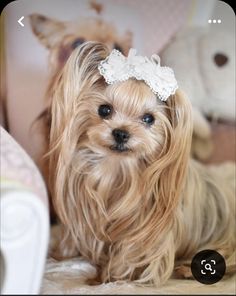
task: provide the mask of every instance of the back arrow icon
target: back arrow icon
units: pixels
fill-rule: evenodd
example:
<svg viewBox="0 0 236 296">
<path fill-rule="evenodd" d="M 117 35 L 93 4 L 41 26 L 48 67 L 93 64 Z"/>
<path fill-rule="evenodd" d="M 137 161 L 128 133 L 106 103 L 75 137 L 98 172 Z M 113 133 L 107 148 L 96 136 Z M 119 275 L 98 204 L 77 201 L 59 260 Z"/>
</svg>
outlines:
<svg viewBox="0 0 236 296">
<path fill-rule="evenodd" d="M 23 27 L 24 27 L 24 24 L 22 22 L 24 18 L 24 16 L 22 16 L 18 21 L 19 24 Z"/>
</svg>

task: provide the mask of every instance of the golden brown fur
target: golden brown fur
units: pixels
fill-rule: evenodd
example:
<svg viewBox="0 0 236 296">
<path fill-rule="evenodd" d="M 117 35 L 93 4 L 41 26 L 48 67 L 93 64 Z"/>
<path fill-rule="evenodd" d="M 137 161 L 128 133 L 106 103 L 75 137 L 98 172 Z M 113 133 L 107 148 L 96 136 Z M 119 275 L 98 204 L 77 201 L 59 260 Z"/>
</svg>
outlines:
<svg viewBox="0 0 236 296">
<path fill-rule="evenodd" d="M 101 281 L 126 280 L 135 280 L 141 283 L 149 283 L 162 284 L 171 276 L 174 268 L 188 263 L 197 251 L 208 248 L 216 250 L 223 254 L 230 265 L 235 247 L 234 222 L 235 215 L 234 184 L 234 165 L 229 164 L 221 168 L 206 167 L 190 159 L 190 150 L 192 131 L 192 116 L 190 102 L 179 90 L 165 102 L 160 102 L 144 82 L 131 79 L 127 81 L 108 86 L 98 71 L 98 65 L 109 53 L 107 46 L 94 42 L 87 42 L 73 52 L 54 86 L 51 114 L 52 118 L 50 138 L 50 183 L 54 205 L 64 231 L 64 238 L 60 247 L 61 256 L 81 255 L 97 267 L 101 276 Z M 127 145 L 129 151 L 117 152 L 110 149 L 113 143 L 112 132 L 113 128 L 125 128 L 131 135 Z M 99 105 L 106 103 L 112 105 L 114 110 L 110 119 L 101 119 L 97 112 Z M 154 125 L 147 127 L 141 120 L 142 115 L 150 111 L 155 117 Z"/>
</svg>

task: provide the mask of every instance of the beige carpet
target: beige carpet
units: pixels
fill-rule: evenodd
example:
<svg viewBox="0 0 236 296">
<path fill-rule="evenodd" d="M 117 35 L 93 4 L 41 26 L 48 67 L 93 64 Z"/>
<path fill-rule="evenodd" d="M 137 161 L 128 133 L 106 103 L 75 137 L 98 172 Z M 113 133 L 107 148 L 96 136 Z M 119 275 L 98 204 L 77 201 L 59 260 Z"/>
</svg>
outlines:
<svg viewBox="0 0 236 296">
<path fill-rule="evenodd" d="M 52 259 L 48 259 L 41 289 L 41 294 L 116 294 L 185 294 L 189 295 L 194 294 L 220 294 L 224 295 L 229 294 L 236 295 L 236 275 L 230 278 L 224 278 L 218 283 L 211 285 L 204 285 L 194 280 L 171 279 L 163 286 L 159 288 L 151 287 L 144 287 L 138 286 L 133 283 L 120 283 L 118 282 L 105 284 L 94 286 L 90 286 L 83 284 L 85 275 L 84 271 L 89 269 L 89 273 L 93 276 L 95 272 L 94 268 L 80 258 L 76 259 L 72 259 L 61 262 L 58 262 Z"/>
</svg>

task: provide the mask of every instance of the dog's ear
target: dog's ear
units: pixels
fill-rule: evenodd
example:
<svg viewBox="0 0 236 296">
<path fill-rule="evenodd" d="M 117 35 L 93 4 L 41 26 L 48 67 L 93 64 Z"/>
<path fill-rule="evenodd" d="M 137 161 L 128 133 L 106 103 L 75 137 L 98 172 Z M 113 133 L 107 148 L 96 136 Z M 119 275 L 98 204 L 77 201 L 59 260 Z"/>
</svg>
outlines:
<svg viewBox="0 0 236 296">
<path fill-rule="evenodd" d="M 62 39 L 65 29 L 65 23 L 62 22 L 52 18 L 50 18 L 40 14 L 35 13 L 30 15 L 29 14 L 29 18 L 32 30 L 37 37 L 40 41 L 45 47 L 50 49 Z"/>
<path fill-rule="evenodd" d="M 170 230 L 173 225 L 175 216 L 175 212 L 185 185 L 189 161 L 193 126 L 192 119 L 192 108 L 190 102 L 180 90 L 177 90 L 176 94 L 167 99 L 166 115 L 163 115 L 163 123 L 165 143 L 160 154 L 147 170 L 146 180 L 149 180 L 147 191 L 157 198 L 158 210 L 158 214 L 156 218 L 158 222 L 157 228 L 163 231 L 162 234 L 166 233 L 166 229 Z M 161 231 L 159 235 L 161 238 Z"/>
<path fill-rule="evenodd" d="M 61 72 L 58 76 L 53 86 L 52 93 L 52 104 L 56 109 L 58 104 L 60 104 L 60 107 L 63 106 L 63 110 L 65 114 L 68 113 L 71 117 L 71 113 L 82 99 L 84 99 L 84 94 L 90 92 L 95 91 L 95 88 L 102 84 L 105 85 L 104 78 L 100 74 L 98 68 L 99 63 L 107 57 L 109 53 L 109 51 L 105 44 L 99 42 L 89 41 L 84 43 L 72 52 L 64 67 Z"/>
<path fill-rule="evenodd" d="M 88 126 L 88 119 L 87 112 L 83 110 L 88 98 L 91 93 L 96 92 L 105 85 L 104 79 L 100 74 L 98 68 L 99 63 L 106 58 L 109 53 L 108 48 L 104 44 L 90 41 L 83 44 L 72 52 L 53 87 L 52 94 L 51 119 L 50 144 L 49 160 L 50 164 L 50 187 L 54 197 L 54 204 L 57 212 L 61 220 L 65 222 L 68 217 L 65 208 L 61 207 L 64 203 L 60 202 L 64 197 L 61 191 L 62 186 L 61 181 L 71 168 L 72 159 L 75 154 L 77 145 Z M 55 174 L 56 167 L 56 176 Z"/>
<path fill-rule="evenodd" d="M 171 127 L 168 132 L 169 134 L 167 146 L 167 150 L 163 156 L 163 160 L 165 160 L 166 164 L 164 169 L 163 182 L 166 186 L 167 193 L 170 198 L 178 199 L 185 184 L 185 178 L 187 174 L 188 166 L 190 155 L 193 128 L 193 124 L 192 107 L 190 102 L 183 91 L 177 90 L 175 94 L 167 101 L 167 105 L 169 109 L 169 118 Z M 164 181 L 167 176 L 169 180 L 166 182 Z M 176 199 L 176 204 L 178 203 Z"/>
</svg>

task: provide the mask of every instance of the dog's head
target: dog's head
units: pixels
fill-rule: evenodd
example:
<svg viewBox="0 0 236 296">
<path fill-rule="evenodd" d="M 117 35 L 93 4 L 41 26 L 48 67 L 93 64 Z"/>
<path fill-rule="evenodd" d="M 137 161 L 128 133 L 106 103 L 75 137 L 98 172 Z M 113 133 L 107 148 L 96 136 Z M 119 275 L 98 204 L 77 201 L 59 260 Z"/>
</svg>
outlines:
<svg viewBox="0 0 236 296">
<path fill-rule="evenodd" d="M 85 18 L 77 22 L 65 22 L 42 15 L 34 13 L 29 16 L 32 30 L 37 37 L 44 46 L 49 49 L 49 60 L 52 71 L 57 71 L 61 69 L 70 55 L 72 51 L 86 41 L 97 41 L 106 44 L 110 49 L 115 48 L 126 54 L 131 46 L 132 42 L 132 33 L 127 31 L 123 36 L 120 36 L 113 25 L 104 21 L 100 17 L 89 18 Z"/>
<path fill-rule="evenodd" d="M 139 80 L 133 79 L 108 85 L 98 70 L 98 65 L 109 53 L 109 49 L 101 43 L 89 42 L 83 45 L 73 53 L 65 67 L 63 72 L 58 81 L 54 86 L 55 91 L 52 109 L 52 116 L 54 116 L 54 132 L 58 124 L 64 127 L 64 131 L 69 128 L 70 133 L 74 130 L 78 142 L 87 143 L 92 151 L 111 157 L 145 159 L 155 160 L 168 152 L 172 157 L 176 158 L 185 145 L 185 138 L 188 134 L 187 131 L 191 130 L 190 111 L 186 113 L 186 109 L 190 107 L 182 92 L 178 91 L 165 102 L 159 100 L 146 83 Z M 175 155 L 170 150 L 175 148 Z M 55 117 L 60 111 L 60 115 L 57 119 Z"/>
</svg>

